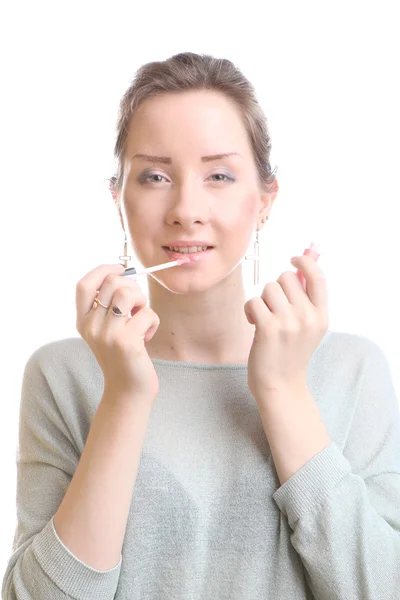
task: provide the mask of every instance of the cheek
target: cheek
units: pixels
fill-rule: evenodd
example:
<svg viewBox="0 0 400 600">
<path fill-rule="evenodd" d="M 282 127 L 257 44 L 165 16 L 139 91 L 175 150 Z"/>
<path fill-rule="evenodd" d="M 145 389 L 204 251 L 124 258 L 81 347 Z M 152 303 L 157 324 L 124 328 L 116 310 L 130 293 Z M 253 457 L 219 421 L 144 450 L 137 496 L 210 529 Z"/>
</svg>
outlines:
<svg viewBox="0 0 400 600">
<path fill-rule="evenodd" d="M 242 204 L 242 210 L 247 214 L 250 219 L 255 216 L 255 215 L 259 201 L 259 193 L 253 190 L 249 192 L 244 196 Z"/>
<path fill-rule="evenodd" d="M 133 236 L 139 239 L 146 237 L 146 231 L 149 235 L 153 231 L 159 221 L 159 214 L 157 214 L 156 207 L 153 211 L 151 205 L 147 202 L 139 201 L 132 196 L 130 198 L 126 198 L 125 205 L 125 212 L 128 223 Z"/>
<path fill-rule="evenodd" d="M 256 215 L 258 195 L 254 194 L 247 194 L 242 200 L 235 223 L 232 228 L 233 235 L 232 238 L 232 244 L 235 249 L 235 253 L 243 257 L 249 250 L 252 240 L 254 240 L 253 236 L 256 226 Z"/>
<path fill-rule="evenodd" d="M 154 243 L 153 239 L 158 221 L 157 217 L 149 209 L 145 207 L 144 203 L 136 202 L 132 196 L 129 198 L 125 197 L 125 217 L 129 230 L 131 241 L 133 251 L 139 260 L 146 260 L 146 256 L 152 253 L 154 247 Z"/>
<path fill-rule="evenodd" d="M 250 230 L 254 227 L 255 217 L 255 206 L 254 202 L 250 202 L 248 201 L 244 203 L 243 204 L 242 209 L 241 214 L 242 212 L 242 220 L 246 227 Z"/>
<path fill-rule="evenodd" d="M 234 211 L 231 211 L 229 220 L 227 219 L 235 230 L 241 233 L 241 238 L 251 237 L 252 232 L 255 227 L 256 219 L 256 202 L 257 198 L 255 194 L 248 194 L 242 198 L 237 204 Z"/>
</svg>

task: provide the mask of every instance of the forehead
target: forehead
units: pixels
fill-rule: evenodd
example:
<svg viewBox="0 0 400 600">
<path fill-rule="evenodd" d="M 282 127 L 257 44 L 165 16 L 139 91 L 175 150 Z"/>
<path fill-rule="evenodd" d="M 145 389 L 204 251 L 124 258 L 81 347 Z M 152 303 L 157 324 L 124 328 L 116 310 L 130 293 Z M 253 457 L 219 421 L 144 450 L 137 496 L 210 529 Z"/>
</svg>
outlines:
<svg viewBox="0 0 400 600">
<path fill-rule="evenodd" d="M 214 91 L 200 90 L 175 93 L 165 93 L 146 100 L 140 105 L 130 123 L 127 143 L 130 150 L 145 151 L 150 149 L 155 150 L 163 148 L 173 149 L 173 146 L 191 148 L 196 147 L 196 151 L 205 154 L 216 153 L 222 149 L 234 152 L 251 151 L 247 133 L 244 126 L 240 110 L 233 100 L 220 93 Z"/>
</svg>

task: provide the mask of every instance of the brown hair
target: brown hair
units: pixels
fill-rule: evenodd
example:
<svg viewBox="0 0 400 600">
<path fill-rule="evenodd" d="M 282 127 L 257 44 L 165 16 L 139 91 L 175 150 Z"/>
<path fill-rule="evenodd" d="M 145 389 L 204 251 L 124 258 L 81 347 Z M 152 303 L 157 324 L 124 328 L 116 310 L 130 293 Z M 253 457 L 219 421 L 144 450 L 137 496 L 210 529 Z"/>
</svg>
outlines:
<svg viewBox="0 0 400 600">
<path fill-rule="evenodd" d="M 205 89 L 220 92 L 236 102 L 242 115 L 244 125 L 249 137 L 262 189 L 269 193 L 273 191 L 276 169 L 272 172 L 270 162 L 271 142 L 266 118 L 257 100 L 253 86 L 235 65 L 227 59 L 218 59 L 208 55 L 187 52 L 175 55 L 165 61 L 147 63 L 139 68 L 133 80 L 121 100 L 117 124 L 117 137 L 114 150 L 114 156 L 117 162 L 117 173 L 110 178 L 110 188 L 118 197 L 123 183 L 123 162 L 130 121 L 137 107 L 147 99 L 161 93 Z"/>
</svg>

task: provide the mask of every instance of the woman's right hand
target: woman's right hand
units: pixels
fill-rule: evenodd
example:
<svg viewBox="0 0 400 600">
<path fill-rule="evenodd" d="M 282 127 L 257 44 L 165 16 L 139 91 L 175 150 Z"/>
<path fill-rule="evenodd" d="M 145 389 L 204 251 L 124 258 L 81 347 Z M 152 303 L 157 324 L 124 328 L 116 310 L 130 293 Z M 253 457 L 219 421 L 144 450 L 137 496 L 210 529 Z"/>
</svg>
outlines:
<svg viewBox="0 0 400 600">
<path fill-rule="evenodd" d="M 157 395 L 159 387 L 158 378 L 145 346 L 157 331 L 160 321 L 158 316 L 151 308 L 146 306 L 147 298 L 135 281 L 121 275 L 125 270 L 124 265 L 101 265 L 91 271 L 78 281 L 76 288 L 77 330 L 90 347 L 104 375 L 104 388 L 115 392 L 128 394 L 153 401 Z M 113 315 L 112 305 L 116 305 L 123 315 L 131 314 L 125 317 Z M 93 309 L 93 302 L 96 297 L 109 308 L 108 310 L 99 304 Z"/>
</svg>

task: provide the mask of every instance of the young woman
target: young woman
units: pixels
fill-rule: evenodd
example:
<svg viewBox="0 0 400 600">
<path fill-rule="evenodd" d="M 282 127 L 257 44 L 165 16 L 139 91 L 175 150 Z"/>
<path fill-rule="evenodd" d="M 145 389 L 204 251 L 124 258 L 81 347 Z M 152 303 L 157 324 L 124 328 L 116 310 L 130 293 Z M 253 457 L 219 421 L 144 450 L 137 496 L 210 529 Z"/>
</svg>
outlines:
<svg viewBox="0 0 400 600">
<path fill-rule="evenodd" d="M 246 302 L 242 278 L 242 262 L 254 234 L 263 228 L 278 192 L 278 183 L 270 165 L 271 143 L 265 118 L 250 83 L 230 61 L 187 53 L 141 67 L 121 102 L 116 145 L 117 172 L 111 179 L 111 191 L 123 229 L 142 265 L 148 267 L 186 256 L 186 263 L 148 275 L 148 300 L 137 282 L 123 276 L 123 265 L 99 265 L 77 283 L 76 297 L 78 338 L 56 341 L 38 349 L 26 364 L 22 391 L 18 463 L 17 524 L 13 550 L 3 582 L 4 600 L 64 599 L 239 600 L 268 599 L 368 600 L 394 599 L 400 588 L 400 415 L 388 363 L 382 351 L 372 340 L 351 334 L 328 332 L 328 302 L 325 276 L 312 256 L 298 257 L 293 263 L 306 279 L 305 289 L 296 273 L 289 270 L 265 286 L 261 295 Z"/>
</svg>

